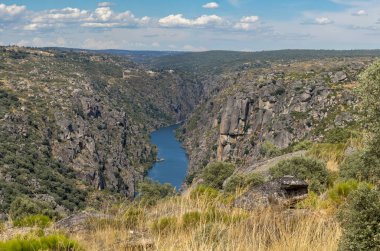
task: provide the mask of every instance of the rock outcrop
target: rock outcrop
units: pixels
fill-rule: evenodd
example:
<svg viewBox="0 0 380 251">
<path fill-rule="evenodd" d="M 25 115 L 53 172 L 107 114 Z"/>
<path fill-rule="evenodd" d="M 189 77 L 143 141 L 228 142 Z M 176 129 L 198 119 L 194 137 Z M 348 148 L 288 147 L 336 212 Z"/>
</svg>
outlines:
<svg viewBox="0 0 380 251">
<path fill-rule="evenodd" d="M 218 83 L 205 84 L 206 87 L 221 85 L 223 89 L 215 90 L 209 99 L 198 109 L 192 115 L 184 125 L 182 137 L 186 147 L 190 154 L 190 166 L 189 173 L 195 173 L 209 162 L 216 161 L 222 161 L 233 162 L 240 168 L 248 167 L 276 156 L 283 151 L 287 152 L 294 145 L 303 140 L 322 141 L 326 135 L 335 128 L 345 128 L 352 125 L 356 119 L 353 109 L 357 100 L 351 91 L 357 84 L 356 79 L 361 70 L 373 60 L 358 58 L 347 61 L 333 59 L 293 62 L 286 65 L 279 63 L 273 62 L 270 68 L 252 69 L 246 69 L 228 74 L 224 73 L 222 78 L 212 78 Z"/>
<path fill-rule="evenodd" d="M 247 210 L 251 210 L 269 206 L 292 207 L 298 202 L 306 198 L 308 194 L 308 184 L 304 181 L 296 178 L 292 176 L 284 176 L 284 177 L 267 182 L 259 186 L 250 189 L 234 201 L 234 206 L 243 208 Z"/>
</svg>

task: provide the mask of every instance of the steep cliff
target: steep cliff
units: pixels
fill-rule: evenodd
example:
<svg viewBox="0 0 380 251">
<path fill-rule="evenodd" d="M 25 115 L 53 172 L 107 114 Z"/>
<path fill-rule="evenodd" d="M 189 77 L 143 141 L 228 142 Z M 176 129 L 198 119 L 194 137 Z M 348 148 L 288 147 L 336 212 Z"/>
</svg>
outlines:
<svg viewBox="0 0 380 251">
<path fill-rule="evenodd" d="M 0 192 L 1 210 L 6 211 L 14 198 L 23 195 L 55 203 L 65 210 L 83 206 L 87 193 L 96 190 L 106 190 L 123 194 L 129 197 L 134 197 L 136 182 L 142 179 L 144 173 L 154 160 L 155 150 L 149 141 L 149 134 L 154 128 L 183 120 L 196 104 L 197 100 L 192 98 L 194 86 L 187 85 L 177 76 L 170 72 L 152 72 L 122 57 L 84 53 L 79 53 L 12 47 L 0 47 L 0 54 L 0 137 Z M 183 100 L 183 96 L 190 97 Z"/>
<path fill-rule="evenodd" d="M 333 141 L 333 136 L 346 137 L 345 141 L 352 135 L 352 129 L 356 128 L 354 108 L 356 100 L 353 90 L 356 85 L 357 74 L 374 60 L 371 58 L 360 57 L 356 58 L 336 58 L 320 60 L 294 60 L 288 63 L 273 61 L 270 67 L 248 67 L 233 71 L 223 73 L 223 78 L 218 79 L 225 87 L 212 95 L 196 109 L 183 127 L 179 134 L 190 154 L 190 163 L 189 174 L 196 173 L 211 161 L 226 161 L 236 163 L 238 167 L 245 168 L 267 159 L 296 150 L 302 150 L 302 147 L 294 147 L 310 140 L 316 142 L 326 142 Z"/>
</svg>

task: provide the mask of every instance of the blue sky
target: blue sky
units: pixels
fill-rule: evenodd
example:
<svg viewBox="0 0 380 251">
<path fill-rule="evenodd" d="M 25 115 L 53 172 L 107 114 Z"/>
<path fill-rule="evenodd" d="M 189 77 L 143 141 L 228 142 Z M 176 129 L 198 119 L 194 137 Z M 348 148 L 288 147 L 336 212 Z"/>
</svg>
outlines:
<svg viewBox="0 0 380 251">
<path fill-rule="evenodd" d="M 379 48 L 380 40 L 380 0 L 374 0 L 223 0 L 219 1 L 185 0 L 117 0 L 106 2 L 85 0 L 81 1 L 67 0 L 0 0 L 0 45 L 16 44 L 23 46 L 59 46 L 80 48 L 101 49 L 107 48 L 141 50 L 191 50 L 195 51 L 219 49 L 251 51 L 281 49 L 338 49 Z"/>
</svg>

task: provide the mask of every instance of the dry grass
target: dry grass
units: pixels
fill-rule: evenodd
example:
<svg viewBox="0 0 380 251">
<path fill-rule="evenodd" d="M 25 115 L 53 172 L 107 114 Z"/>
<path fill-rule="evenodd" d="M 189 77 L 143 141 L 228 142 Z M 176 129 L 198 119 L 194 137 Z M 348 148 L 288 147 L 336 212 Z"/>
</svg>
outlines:
<svg viewBox="0 0 380 251">
<path fill-rule="evenodd" d="M 141 241 L 154 242 L 154 250 L 166 250 L 170 251 L 187 250 L 207 251 L 216 250 L 258 250 L 290 250 L 294 251 L 301 250 L 337 250 L 338 242 L 341 232 L 339 225 L 332 216 L 321 211 L 291 210 L 269 209 L 252 212 L 230 207 L 228 202 L 231 198 L 202 196 L 192 196 L 188 194 L 183 196 L 171 198 L 160 202 L 152 208 L 139 207 L 143 213 L 138 216 L 133 224 L 122 222 L 128 217 L 126 213 L 129 209 L 122 206 L 112 213 L 117 215 L 117 221 L 105 223 L 93 222 L 93 227 L 89 232 L 75 234 L 71 237 L 77 240 L 88 250 L 126 250 L 126 243 L 136 237 L 137 232 Z"/>
</svg>

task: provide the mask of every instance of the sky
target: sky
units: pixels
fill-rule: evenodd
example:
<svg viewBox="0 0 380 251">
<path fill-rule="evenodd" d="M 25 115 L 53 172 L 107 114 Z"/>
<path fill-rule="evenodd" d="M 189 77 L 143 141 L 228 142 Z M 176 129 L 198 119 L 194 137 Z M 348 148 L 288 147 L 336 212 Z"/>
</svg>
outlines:
<svg viewBox="0 0 380 251">
<path fill-rule="evenodd" d="M 12 45 L 42 47 L 53 46 L 62 47 L 94 49 L 159 50 L 184 51 L 226 50 L 251 51 L 286 49 L 380 49 L 380 0 L 215 0 L 112 0 L 108 2 L 84 0 L 0 0 L 0 45 Z"/>
</svg>

